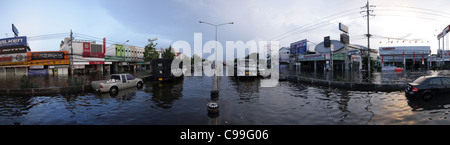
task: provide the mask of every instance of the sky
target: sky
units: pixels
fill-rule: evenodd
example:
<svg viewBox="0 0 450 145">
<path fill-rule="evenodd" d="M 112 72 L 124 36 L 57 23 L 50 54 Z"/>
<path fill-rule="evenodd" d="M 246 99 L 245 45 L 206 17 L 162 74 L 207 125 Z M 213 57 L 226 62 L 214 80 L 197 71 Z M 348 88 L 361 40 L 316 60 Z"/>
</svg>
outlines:
<svg viewBox="0 0 450 145">
<path fill-rule="evenodd" d="M 233 0 L 38 0 L 2 0 L 0 7 L 1 18 L 0 25 L 0 38 L 12 37 L 11 24 L 15 25 L 19 31 L 19 36 L 27 36 L 29 45 L 32 51 L 58 51 L 61 40 L 68 36 L 71 29 L 74 33 L 75 39 L 90 40 L 104 37 L 109 41 L 108 45 L 115 43 L 123 43 L 129 40 L 126 44 L 144 47 L 149 38 L 157 37 L 157 48 L 165 48 L 177 41 L 187 41 L 193 49 L 194 43 L 194 33 L 202 33 L 203 45 L 207 41 L 215 39 L 214 27 L 198 22 L 203 21 L 215 24 L 234 22 L 234 25 L 226 25 L 218 27 L 218 39 L 225 48 L 225 41 L 268 41 L 279 40 L 282 47 L 288 47 L 290 43 L 305 39 L 317 44 L 323 41 L 323 37 L 330 36 L 332 40 L 339 40 L 338 22 L 341 22 L 349 27 L 350 43 L 367 46 L 367 40 L 364 36 L 367 32 L 367 23 L 360 13 L 362 7 L 366 4 L 367 0 Z M 371 48 L 377 49 L 382 46 L 430 46 L 434 54 L 439 44 L 435 36 L 450 24 L 450 0 L 433 0 L 429 1 L 417 0 L 370 0 L 371 5 L 375 5 L 373 13 L 375 17 L 370 17 L 370 33 L 375 36 L 371 39 Z M 387 38 L 400 38 L 398 40 Z"/>
</svg>

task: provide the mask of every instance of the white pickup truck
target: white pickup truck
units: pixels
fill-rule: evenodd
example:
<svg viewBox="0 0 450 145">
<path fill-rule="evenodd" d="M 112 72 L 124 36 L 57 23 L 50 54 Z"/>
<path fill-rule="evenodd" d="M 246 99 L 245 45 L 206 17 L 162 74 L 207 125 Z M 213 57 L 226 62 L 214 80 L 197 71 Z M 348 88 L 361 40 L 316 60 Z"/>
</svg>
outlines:
<svg viewBox="0 0 450 145">
<path fill-rule="evenodd" d="M 140 88 L 143 86 L 143 80 L 139 78 L 136 78 L 129 74 L 112 74 L 110 79 L 108 80 L 96 81 L 92 81 L 91 83 L 91 87 L 92 87 L 94 91 L 101 92 L 108 92 L 113 94 L 117 94 L 119 90 L 124 89 L 135 87 Z"/>
</svg>

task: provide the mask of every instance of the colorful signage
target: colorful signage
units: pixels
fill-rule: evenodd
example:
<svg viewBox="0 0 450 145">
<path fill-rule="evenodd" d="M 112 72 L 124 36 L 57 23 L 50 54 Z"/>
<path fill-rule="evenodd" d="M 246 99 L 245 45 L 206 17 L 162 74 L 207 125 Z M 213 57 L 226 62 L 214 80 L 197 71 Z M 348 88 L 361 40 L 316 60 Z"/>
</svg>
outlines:
<svg viewBox="0 0 450 145">
<path fill-rule="evenodd" d="M 93 44 L 85 42 L 83 44 L 83 57 L 90 57 L 103 58 L 105 57 L 105 53 L 104 50 L 103 45 L 97 44 Z"/>
<path fill-rule="evenodd" d="M 28 64 L 31 65 L 66 65 L 70 64 L 68 53 L 68 51 L 45 51 L 41 52 L 28 52 L 27 54 L 28 60 Z"/>
<path fill-rule="evenodd" d="M 27 46 L 27 37 L 25 36 L 20 36 L 22 37 L 18 37 L 10 38 L 0 39 L 0 48 L 9 47 L 22 47 Z"/>
<path fill-rule="evenodd" d="M 31 59 L 29 60 L 45 60 L 62 59 L 67 59 L 67 56 L 65 56 L 69 53 L 66 51 L 58 51 L 54 52 L 28 52 L 31 53 Z"/>
<path fill-rule="evenodd" d="M 12 54 L 0 55 L 0 65 L 26 65 L 27 59 L 26 55 L 28 54 L 24 53 L 19 53 L 17 54 Z"/>
<path fill-rule="evenodd" d="M 290 54 L 305 54 L 307 50 L 307 39 L 303 39 L 305 40 L 298 41 L 293 43 L 291 43 L 290 48 Z"/>
</svg>

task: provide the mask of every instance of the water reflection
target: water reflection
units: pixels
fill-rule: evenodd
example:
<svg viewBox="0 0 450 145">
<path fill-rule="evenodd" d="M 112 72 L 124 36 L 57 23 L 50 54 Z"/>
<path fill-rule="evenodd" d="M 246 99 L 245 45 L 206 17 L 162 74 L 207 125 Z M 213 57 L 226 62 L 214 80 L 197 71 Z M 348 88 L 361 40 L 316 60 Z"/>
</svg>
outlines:
<svg viewBox="0 0 450 145">
<path fill-rule="evenodd" d="M 183 95 L 182 93 L 183 89 L 183 87 L 184 79 L 177 79 L 179 80 L 175 80 L 167 82 L 162 83 L 156 82 L 151 82 L 152 88 L 145 88 L 147 89 L 151 89 L 152 93 L 152 100 L 156 105 L 158 107 L 165 109 L 170 109 L 175 101 L 180 99 Z"/>
<path fill-rule="evenodd" d="M 432 97 L 434 98 L 428 101 L 424 101 L 423 99 L 419 98 L 407 98 L 408 100 L 408 105 L 411 107 L 412 111 L 420 111 L 427 110 L 425 111 L 444 109 L 449 109 L 450 107 L 450 96 L 442 95 L 443 96 Z"/>
</svg>

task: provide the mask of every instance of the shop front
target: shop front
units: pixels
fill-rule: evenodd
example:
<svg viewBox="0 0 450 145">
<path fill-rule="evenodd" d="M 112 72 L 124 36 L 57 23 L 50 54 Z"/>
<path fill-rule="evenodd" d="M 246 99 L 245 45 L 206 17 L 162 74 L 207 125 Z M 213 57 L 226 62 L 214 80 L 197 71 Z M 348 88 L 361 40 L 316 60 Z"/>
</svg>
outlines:
<svg viewBox="0 0 450 145">
<path fill-rule="evenodd" d="M 27 53 L 29 69 L 28 74 L 31 75 L 56 75 L 54 76 L 63 75 L 68 75 L 69 73 L 69 68 L 70 62 L 69 58 L 68 53 L 67 51 L 43 51 L 39 52 L 29 52 Z"/>
</svg>

